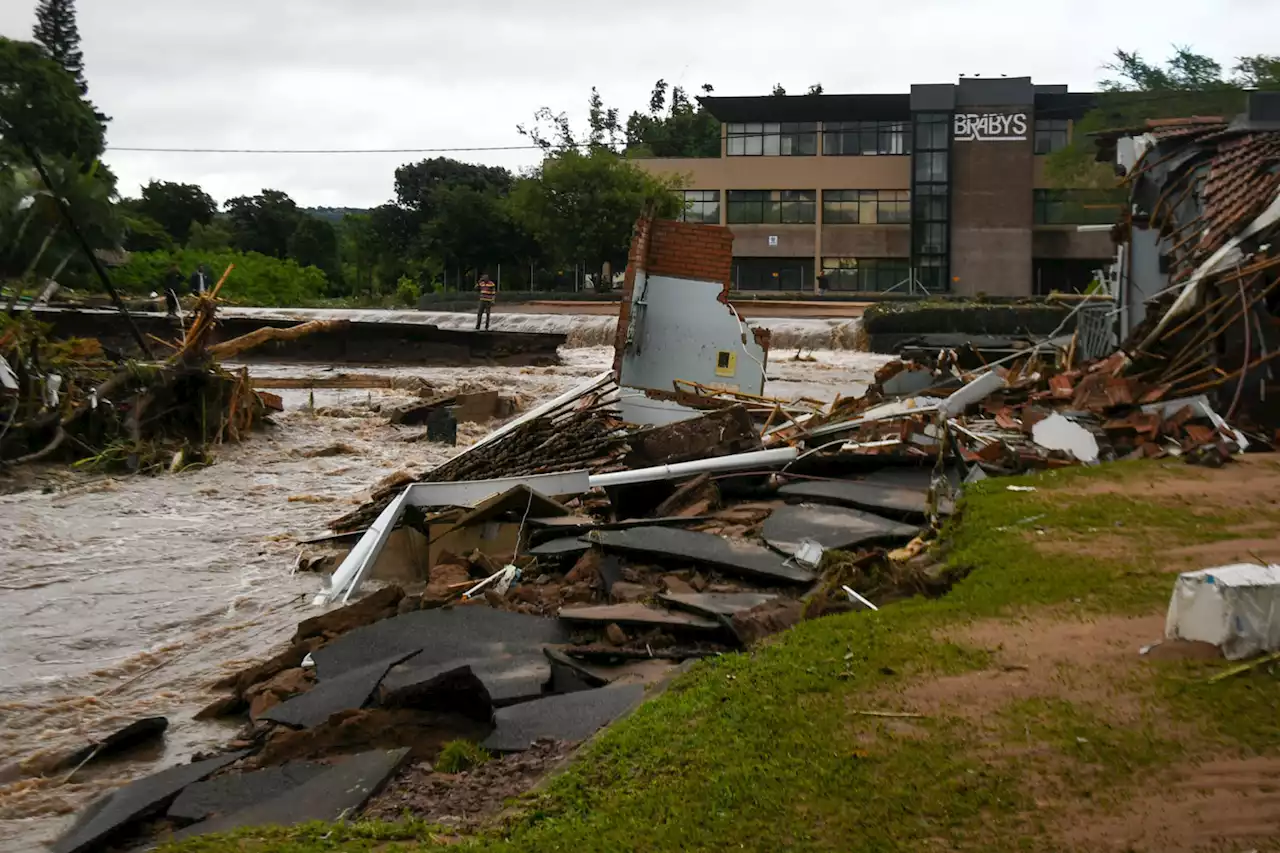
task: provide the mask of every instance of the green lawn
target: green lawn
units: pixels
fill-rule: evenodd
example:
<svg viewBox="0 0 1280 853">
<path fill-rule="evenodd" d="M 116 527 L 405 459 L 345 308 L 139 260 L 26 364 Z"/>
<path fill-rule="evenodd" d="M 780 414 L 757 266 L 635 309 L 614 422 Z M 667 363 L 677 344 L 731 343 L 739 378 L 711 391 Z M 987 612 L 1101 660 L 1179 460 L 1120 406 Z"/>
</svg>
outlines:
<svg viewBox="0 0 1280 853">
<path fill-rule="evenodd" d="M 894 604 L 877 613 L 848 614 L 808 622 L 753 652 L 705 661 L 592 743 L 568 770 L 521 804 L 520 816 L 482 836 L 449 843 L 474 851 L 657 851 L 746 850 L 919 851 L 923 849 L 1022 850 L 1057 849 L 1051 833 L 1060 814 L 1036 803 L 1027 773 L 1043 768 L 1034 762 L 989 760 L 990 738 L 1033 739 L 1055 756 L 1057 798 L 1102 809 L 1119 807 L 1147 774 L 1180 760 L 1220 748 L 1275 753 L 1280 750 L 1280 683 L 1261 672 L 1209 684 L 1204 679 L 1223 664 L 1148 663 L 1134 655 L 1134 674 L 1121 687 L 1138 692 L 1145 711 L 1135 725 L 1116 726 L 1102 709 L 1060 698 L 1014 700 L 977 726 L 957 712 L 913 719 L 907 733 L 897 720 L 855 714 L 857 710 L 898 711 L 904 686 L 991 666 L 991 651 L 940 639 L 974 619 L 1051 614 L 1054 619 L 1160 613 L 1166 608 L 1174 576 L 1160 569 L 1167 548 L 1231 537 L 1225 528 L 1259 516 L 1239 508 L 1156 502 L 1113 494 L 1071 494 L 1096 480 L 1211 476 L 1186 466 L 1166 462 L 1115 465 L 984 483 L 971 490 L 946 533 L 950 565 L 973 571 L 944 598 Z M 250 830 L 233 837 L 195 840 L 167 851 L 287 851 L 420 849 L 440 844 L 447 833 L 419 824 L 353 824 L 284 830 Z M 1101 534 L 1126 543 L 1108 556 L 1086 556 L 1039 543 L 1067 544 Z M 1036 492 L 1009 492 L 1010 483 L 1035 485 Z"/>
</svg>

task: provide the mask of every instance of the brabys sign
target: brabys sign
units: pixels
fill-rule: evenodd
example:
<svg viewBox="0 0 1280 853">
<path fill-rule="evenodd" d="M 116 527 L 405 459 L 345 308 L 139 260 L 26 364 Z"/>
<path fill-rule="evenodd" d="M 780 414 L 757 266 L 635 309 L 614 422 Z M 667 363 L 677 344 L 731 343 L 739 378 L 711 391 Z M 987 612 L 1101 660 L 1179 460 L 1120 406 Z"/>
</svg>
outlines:
<svg viewBox="0 0 1280 853">
<path fill-rule="evenodd" d="M 1028 116 L 1024 113 L 1005 114 L 1001 113 L 957 113 L 954 117 L 954 140 L 959 141 L 1025 141 L 1028 136 Z"/>
</svg>

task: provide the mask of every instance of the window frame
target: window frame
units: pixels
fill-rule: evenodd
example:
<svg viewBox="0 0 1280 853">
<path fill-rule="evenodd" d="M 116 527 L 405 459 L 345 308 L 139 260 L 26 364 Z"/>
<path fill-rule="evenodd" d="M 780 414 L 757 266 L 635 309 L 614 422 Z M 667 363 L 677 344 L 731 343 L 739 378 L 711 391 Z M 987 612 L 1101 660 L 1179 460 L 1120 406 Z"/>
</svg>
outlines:
<svg viewBox="0 0 1280 853">
<path fill-rule="evenodd" d="M 732 225 L 816 225 L 818 194 L 816 190 L 727 190 L 725 194 L 726 223 Z M 758 218 L 742 218 L 742 211 L 757 205 L 759 206 Z"/>
<path fill-rule="evenodd" d="M 1071 140 L 1071 121 L 1067 119 L 1035 118 L 1033 124 L 1033 154 L 1040 156 L 1051 154 L 1063 149 L 1069 145 Z"/>
<path fill-rule="evenodd" d="M 911 224 L 910 190 L 844 190 L 822 190 L 823 225 L 864 225 L 877 224 L 884 225 Z M 869 211 L 869 217 L 863 217 L 864 211 Z M 895 211 L 892 215 L 886 214 L 887 210 Z M 849 210 L 854 214 L 850 218 Z"/>
<path fill-rule="evenodd" d="M 818 122 L 736 122 L 726 124 L 726 142 L 725 151 L 727 157 L 750 156 L 816 156 L 818 152 Z"/>
<path fill-rule="evenodd" d="M 679 221 L 688 222 L 719 225 L 721 220 L 720 216 L 722 203 L 720 190 L 682 190 L 683 204 Z M 707 207 L 714 211 L 714 218 L 707 218 Z M 697 217 L 689 216 L 695 209 L 701 211 L 701 215 Z M 701 198 L 690 198 L 698 194 Z"/>
<path fill-rule="evenodd" d="M 909 156 L 912 152 L 911 122 L 907 120 L 849 120 L 823 123 L 823 147 L 822 152 L 824 156 Z M 855 150 L 846 150 L 845 142 L 856 140 Z"/>
<path fill-rule="evenodd" d="M 827 290 L 850 293 L 885 293 L 905 283 L 911 275 L 911 261 L 907 258 L 890 258 L 876 257 L 864 258 L 841 256 L 822 258 L 821 275 L 825 278 Z M 852 280 L 853 286 L 844 286 L 844 280 Z"/>
</svg>

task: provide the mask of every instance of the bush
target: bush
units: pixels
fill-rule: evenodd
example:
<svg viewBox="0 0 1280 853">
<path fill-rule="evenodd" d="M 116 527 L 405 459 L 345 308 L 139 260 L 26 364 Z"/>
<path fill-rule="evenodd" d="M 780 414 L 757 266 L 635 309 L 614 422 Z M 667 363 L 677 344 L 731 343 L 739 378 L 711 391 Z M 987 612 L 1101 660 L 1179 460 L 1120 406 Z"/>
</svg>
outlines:
<svg viewBox="0 0 1280 853">
<path fill-rule="evenodd" d="M 408 307 L 416 307 L 420 296 L 420 289 L 415 281 L 407 277 L 401 277 L 398 283 L 396 293 L 396 301 L 401 304 Z"/>
<path fill-rule="evenodd" d="M 283 260 L 252 252 L 180 250 L 170 251 L 134 253 L 127 264 L 112 271 L 112 280 L 118 288 L 129 293 L 144 294 L 160 289 L 170 265 L 176 263 L 186 280 L 202 262 L 215 282 L 230 263 L 236 266 L 219 295 L 232 303 L 273 307 L 283 307 L 304 305 L 326 297 L 327 281 L 323 272 L 314 267 L 302 267 L 292 260 Z"/>
<path fill-rule="evenodd" d="M 445 744 L 437 758 L 434 768 L 438 772 L 448 774 L 454 774 L 466 771 L 485 763 L 491 759 L 490 754 L 475 743 L 464 740 L 454 740 Z"/>
</svg>

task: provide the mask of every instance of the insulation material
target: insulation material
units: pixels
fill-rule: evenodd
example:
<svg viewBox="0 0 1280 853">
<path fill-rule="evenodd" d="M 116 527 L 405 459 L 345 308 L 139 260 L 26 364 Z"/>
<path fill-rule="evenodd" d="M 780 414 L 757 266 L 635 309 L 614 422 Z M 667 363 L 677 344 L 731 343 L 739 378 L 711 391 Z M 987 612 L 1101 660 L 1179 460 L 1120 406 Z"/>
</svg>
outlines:
<svg viewBox="0 0 1280 853">
<path fill-rule="evenodd" d="M 1236 564 L 1181 574 L 1176 582 L 1167 617 L 1166 638 L 1206 642 L 1220 647 L 1228 660 L 1239 660 L 1263 652 L 1280 650 L 1280 565 Z"/>
</svg>

